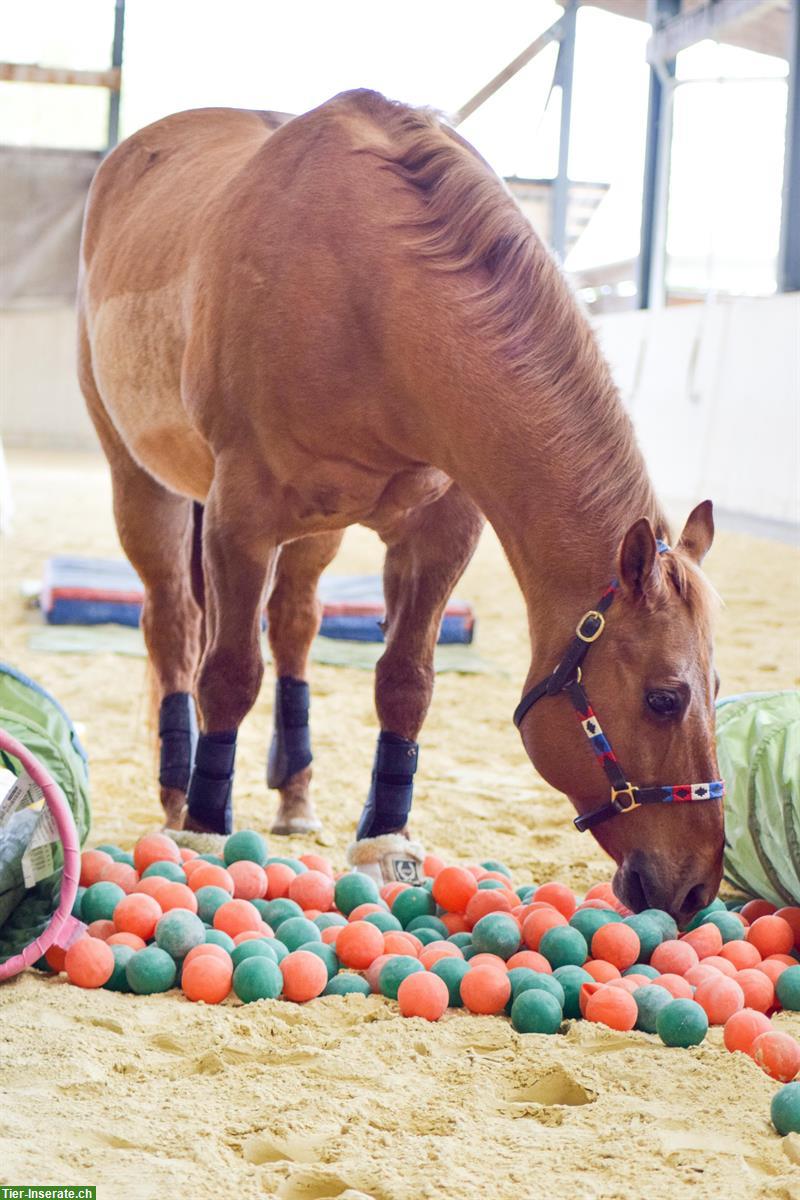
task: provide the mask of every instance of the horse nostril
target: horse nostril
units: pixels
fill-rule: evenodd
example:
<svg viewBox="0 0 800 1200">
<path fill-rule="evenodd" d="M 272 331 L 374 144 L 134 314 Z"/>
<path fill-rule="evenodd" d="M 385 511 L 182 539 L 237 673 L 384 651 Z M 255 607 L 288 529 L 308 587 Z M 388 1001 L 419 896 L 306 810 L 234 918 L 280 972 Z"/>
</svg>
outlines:
<svg viewBox="0 0 800 1200">
<path fill-rule="evenodd" d="M 684 897 L 680 907 L 680 913 L 682 918 L 687 921 L 691 919 L 699 909 L 703 908 L 709 901 L 709 888 L 707 883 L 701 882 L 691 887 Z"/>
</svg>

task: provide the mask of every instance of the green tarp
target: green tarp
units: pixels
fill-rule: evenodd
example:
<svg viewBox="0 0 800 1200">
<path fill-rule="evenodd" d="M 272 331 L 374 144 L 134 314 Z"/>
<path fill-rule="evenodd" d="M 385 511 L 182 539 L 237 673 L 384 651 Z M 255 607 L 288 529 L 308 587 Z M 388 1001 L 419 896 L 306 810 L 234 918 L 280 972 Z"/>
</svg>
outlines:
<svg viewBox="0 0 800 1200">
<path fill-rule="evenodd" d="M 725 817 L 726 842 L 725 874 L 730 883 L 747 894 L 767 899 L 779 906 L 800 904 L 800 691 L 785 691 L 773 693 L 755 693 L 720 701 L 717 711 L 717 752 L 721 774 L 726 784 Z"/>
</svg>

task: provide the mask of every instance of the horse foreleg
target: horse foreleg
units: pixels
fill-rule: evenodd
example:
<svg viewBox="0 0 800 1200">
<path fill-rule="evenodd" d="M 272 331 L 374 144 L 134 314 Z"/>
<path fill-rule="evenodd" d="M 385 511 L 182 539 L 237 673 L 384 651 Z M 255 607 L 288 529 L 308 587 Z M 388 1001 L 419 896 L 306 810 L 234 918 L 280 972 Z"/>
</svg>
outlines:
<svg viewBox="0 0 800 1200">
<path fill-rule="evenodd" d="M 387 547 L 384 574 L 387 632 L 387 647 L 376 667 L 375 698 L 380 729 L 369 796 L 358 825 L 357 839 L 377 837 L 406 830 L 413 797 L 413 777 L 416 770 L 418 752 L 417 739 L 431 701 L 434 679 L 434 649 L 447 600 L 473 554 L 484 520 L 472 501 L 454 484 L 439 500 L 410 514 L 401 523 L 381 533 Z"/>
<path fill-rule="evenodd" d="M 268 525 L 269 497 L 261 495 L 255 480 L 251 489 L 245 488 L 240 464 L 229 474 L 220 463 L 204 510 L 202 556 L 206 613 L 205 646 L 197 683 L 197 692 L 202 722 L 188 794 L 188 813 L 185 828 L 219 834 L 231 833 L 233 821 L 232 789 L 238 727 L 257 699 L 263 673 L 260 634 L 263 594 L 278 555 L 278 544 Z"/>
<path fill-rule="evenodd" d="M 267 784 L 280 791 L 280 805 L 271 831 L 277 834 L 298 834 L 320 829 L 309 794 L 312 756 L 308 719 L 309 689 L 307 679 L 309 650 L 321 623 L 321 605 L 317 598 L 317 584 L 322 571 L 334 558 L 342 539 L 343 531 L 332 531 L 299 539 L 284 546 L 279 557 L 276 581 L 268 603 L 268 635 L 277 677 L 272 735 L 267 768 Z"/>
</svg>

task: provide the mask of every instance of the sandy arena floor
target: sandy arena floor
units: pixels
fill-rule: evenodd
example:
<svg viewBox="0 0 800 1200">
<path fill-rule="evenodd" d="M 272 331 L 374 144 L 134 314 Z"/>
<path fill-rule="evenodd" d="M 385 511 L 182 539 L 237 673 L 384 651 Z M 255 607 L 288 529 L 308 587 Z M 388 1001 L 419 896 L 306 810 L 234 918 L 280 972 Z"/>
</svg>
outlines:
<svg viewBox="0 0 800 1200">
<path fill-rule="evenodd" d="M 300 1008 L 281 1002 L 211 1008 L 189 1004 L 176 994 L 147 998 L 81 990 L 31 972 L 0 989 L 0 1183 L 96 1183 L 101 1200 L 148 1200 L 176 1194 L 191 1200 L 274 1196 L 289 1200 L 391 1200 L 585 1198 L 780 1200 L 800 1196 L 800 1137 L 778 1138 L 767 1121 L 774 1085 L 748 1058 L 723 1052 L 718 1029 L 695 1051 L 670 1050 L 645 1034 L 619 1035 L 582 1022 L 558 1037 L 519 1037 L 504 1019 L 451 1014 L 436 1025 L 401 1018 L 381 997 L 326 998 Z M 593 841 L 572 831 L 569 805 L 535 777 L 510 720 L 528 662 L 522 601 L 497 543 L 488 533 L 457 593 L 475 603 L 479 616 L 477 649 L 501 669 L 496 675 L 442 675 L 423 735 L 414 827 L 429 849 L 451 860 L 503 859 L 519 881 L 561 879 L 581 889 L 609 874 L 609 863 Z M 39 577 L 45 557 L 57 552 L 118 555 L 105 463 L 97 456 L 17 454 L 10 456 L 17 512 L 14 535 L 3 544 L 2 655 L 51 689 L 83 727 L 91 761 L 94 826 L 90 840 L 130 844 L 158 822 L 153 753 L 147 731 L 144 663 L 130 658 L 32 653 L 26 643 L 40 618 L 24 611 L 17 590 L 22 579 Z M 706 565 L 725 601 L 716 644 L 723 693 L 800 684 L 800 553 L 780 544 L 722 533 Z M 317 666 L 313 678 L 316 799 L 326 832 L 314 839 L 272 839 L 280 853 L 319 846 L 340 865 L 367 787 L 375 732 L 370 673 Z M 274 805 L 262 782 L 272 689 L 269 678 L 240 738 L 236 803 L 238 824 L 268 829 Z M 372 534 L 351 530 L 335 568 L 342 571 L 377 570 L 380 550 Z M 800 1036 L 800 1017 L 779 1016 L 776 1024 Z"/>
</svg>

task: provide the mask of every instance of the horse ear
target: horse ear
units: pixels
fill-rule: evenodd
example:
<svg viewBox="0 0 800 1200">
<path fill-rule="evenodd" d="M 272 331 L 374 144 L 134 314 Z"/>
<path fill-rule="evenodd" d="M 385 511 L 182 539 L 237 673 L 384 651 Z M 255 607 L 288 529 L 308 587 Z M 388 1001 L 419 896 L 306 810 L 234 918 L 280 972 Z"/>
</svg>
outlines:
<svg viewBox="0 0 800 1200">
<path fill-rule="evenodd" d="M 688 518 L 679 539 L 677 548 L 685 552 L 695 563 L 700 564 L 712 545 L 714 534 L 713 506 L 711 500 L 704 500 L 693 509 Z"/>
<path fill-rule="evenodd" d="M 624 588 L 636 597 L 641 597 L 654 587 L 657 579 L 657 547 L 655 535 L 649 520 L 643 517 L 635 522 L 628 530 L 622 542 L 619 554 L 619 578 Z"/>
</svg>

